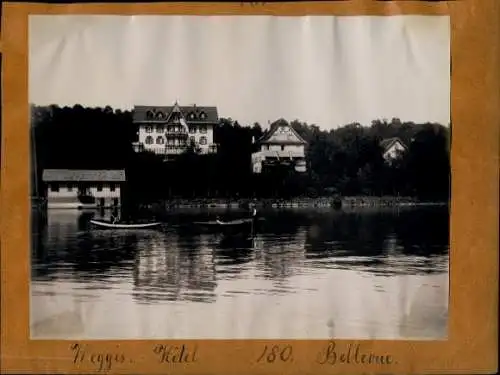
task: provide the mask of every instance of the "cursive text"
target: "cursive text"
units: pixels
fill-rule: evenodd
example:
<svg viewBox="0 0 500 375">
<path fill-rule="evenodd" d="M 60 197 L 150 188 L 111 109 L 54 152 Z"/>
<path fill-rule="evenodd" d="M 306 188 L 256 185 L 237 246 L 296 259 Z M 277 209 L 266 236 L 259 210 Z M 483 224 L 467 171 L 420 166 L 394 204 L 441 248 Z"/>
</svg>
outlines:
<svg viewBox="0 0 500 375">
<path fill-rule="evenodd" d="M 390 365 L 396 362 L 390 354 L 378 354 L 370 351 L 362 350 L 360 344 L 348 344 L 346 348 L 344 349 L 337 348 L 336 343 L 332 341 L 318 355 L 317 362 L 320 364 L 327 364 L 331 365 L 340 364 L 361 364 L 368 365 L 372 364 L 379 365 Z"/>
<path fill-rule="evenodd" d="M 171 363 L 173 364 L 192 363 L 197 361 L 197 345 L 191 348 L 184 344 L 180 345 L 167 345 L 159 344 L 154 347 L 153 353 L 157 355 L 160 363 Z"/>
<path fill-rule="evenodd" d="M 76 343 L 70 346 L 70 350 L 72 351 L 73 355 L 73 363 L 77 365 L 86 362 L 90 363 L 97 367 L 97 371 L 104 372 L 110 371 L 114 364 L 124 364 L 127 360 L 124 353 L 118 352 L 114 353 L 110 352 L 96 352 L 89 350 L 87 346 Z"/>
</svg>

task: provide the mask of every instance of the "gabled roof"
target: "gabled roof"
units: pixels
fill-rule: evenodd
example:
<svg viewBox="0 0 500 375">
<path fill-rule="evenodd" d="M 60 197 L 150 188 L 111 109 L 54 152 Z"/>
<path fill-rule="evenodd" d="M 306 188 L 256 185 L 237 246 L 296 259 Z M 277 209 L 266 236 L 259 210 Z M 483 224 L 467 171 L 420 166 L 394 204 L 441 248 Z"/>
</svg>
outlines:
<svg viewBox="0 0 500 375">
<path fill-rule="evenodd" d="M 174 111 L 179 111 L 188 123 L 217 123 L 219 120 L 217 108 L 214 106 L 199 106 L 195 105 L 189 106 L 181 106 L 176 103 L 172 106 L 157 106 L 135 105 L 133 111 L 133 121 L 136 122 L 160 121 L 165 122 Z"/>
<path fill-rule="evenodd" d="M 271 125 L 271 127 L 268 132 L 261 137 L 257 142 L 261 144 L 271 143 L 276 144 L 284 143 L 285 144 L 308 144 L 298 133 L 293 127 L 288 124 L 287 125 L 283 124 L 276 123 Z M 284 141 L 286 140 L 271 140 L 272 136 L 275 134 L 279 127 L 284 127 L 282 126 L 288 127 L 291 131 L 294 136 L 295 134 L 296 140 L 291 140 Z"/>
<path fill-rule="evenodd" d="M 58 169 L 44 169 L 42 177 L 43 181 L 56 182 L 75 182 L 79 181 L 100 182 L 121 182 L 125 181 L 125 170 L 80 170 Z"/>
<path fill-rule="evenodd" d="M 407 149 L 407 147 L 403 141 L 398 137 L 391 137 L 393 138 L 388 138 L 383 140 L 380 142 L 380 146 L 385 150 L 387 150 L 393 146 L 394 144 L 399 143 L 406 149 Z"/>
</svg>

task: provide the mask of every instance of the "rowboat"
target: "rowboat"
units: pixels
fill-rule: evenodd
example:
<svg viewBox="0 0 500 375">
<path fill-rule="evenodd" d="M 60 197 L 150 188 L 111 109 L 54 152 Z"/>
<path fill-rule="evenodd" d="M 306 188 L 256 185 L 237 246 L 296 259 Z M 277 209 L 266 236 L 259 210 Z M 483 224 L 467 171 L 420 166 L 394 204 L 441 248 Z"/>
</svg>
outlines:
<svg viewBox="0 0 500 375">
<path fill-rule="evenodd" d="M 160 222 L 142 223 L 129 223 L 131 224 L 123 223 L 113 223 L 104 221 L 94 220 L 90 220 L 90 223 L 100 227 L 110 228 L 121 229 L 131 229 L 150 228 L 158 226 L 162 224 Z"/>
<path fill-rule="evenodd" d="M 218 219 L 213 221 L 199 222 L 195 222 L 195 224 L 209 226 L 235 226 L 252 223 L 253 219 L 239 219 L 227 221 L 222 221 Z"/>
</svg>

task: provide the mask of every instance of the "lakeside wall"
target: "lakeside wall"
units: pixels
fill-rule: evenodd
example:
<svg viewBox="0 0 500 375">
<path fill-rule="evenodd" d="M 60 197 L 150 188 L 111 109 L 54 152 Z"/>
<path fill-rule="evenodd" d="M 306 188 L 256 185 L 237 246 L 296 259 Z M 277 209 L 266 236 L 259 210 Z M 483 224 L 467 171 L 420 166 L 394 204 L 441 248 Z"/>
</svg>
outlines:
<svg viewBox="0 0 500 375">
<path fill-rule="evenodd" d="M 317 198 L 272 199 L 257 199 L 253 200 L 243 199 L 188 199 L 173 199 L 160 202 L 150 205 L 147 207 L 163 209 L 190 208 L 222 208 L 233 209 L 253 207 L 260 208 L 309 208 L 316 207 L 320 208 L 363 207 L 383 207 L 406 206 L 429 205 L 446 205 L 448 202 L 422 202 L 410 197 L 341 197 L 337 198 L 331 197 L 321 197 Z"/>
<path fill-rule="evenodd" d="M 423 202 L 411 197 L 395 197 L 387 196 L 383 197 L 363 196 L 354 196 L 350 197 L 327 197 L 309 198 L 275 199 L 269 198 L 265 199 L 261 198 L 252 200 L 248 199 L 211 199 L 207 198 L 177 199 L 162 200 L 152 204 L 141 205 L 141 208 L 159 210 L 170 210 L 178 208 L 215 209 L 247 209 L 251 207 L 261 208 L 342 208 L 371 207 L 375 208 L 380 207 L 399 207 L 422 206 L 445 206 L 449 204 L 448 202 Z M 32 202 L 32 209 L 44 211 L 48 208 L 46 202 L 41 201 L 37 202 Z"/>
</svg>

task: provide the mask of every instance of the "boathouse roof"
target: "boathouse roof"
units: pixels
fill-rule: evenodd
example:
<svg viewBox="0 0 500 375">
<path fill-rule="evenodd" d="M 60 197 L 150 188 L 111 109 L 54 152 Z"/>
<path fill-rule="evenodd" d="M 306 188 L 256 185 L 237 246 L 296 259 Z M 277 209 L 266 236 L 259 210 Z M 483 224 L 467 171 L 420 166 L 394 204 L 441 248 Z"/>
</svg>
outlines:
<svg viewBox="0 0 500 375">
<path fill-rule="evenodd" d="M 125 170 L 81 170 L 59 169 L 45 169 L 42 176 L 43 181 L 56 182 L 75 182 L 79 181 L 100 182 L 125 182 Z"/>
</svg>

